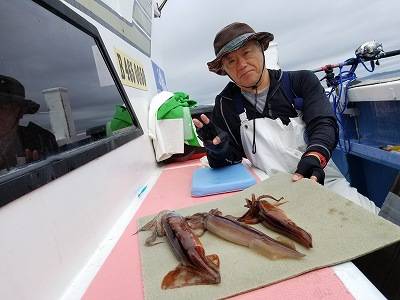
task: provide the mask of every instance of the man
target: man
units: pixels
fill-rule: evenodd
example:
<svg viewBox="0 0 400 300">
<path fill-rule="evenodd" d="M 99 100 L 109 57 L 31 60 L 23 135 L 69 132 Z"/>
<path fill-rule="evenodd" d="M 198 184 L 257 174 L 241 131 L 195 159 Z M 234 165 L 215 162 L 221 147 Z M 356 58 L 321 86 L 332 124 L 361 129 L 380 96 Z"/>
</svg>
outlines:
<svg viewBox="0 0 400 300">
<path fill-rule="evenodd" d="M 266 70 L 264 53 L 273 39 L 273 34 L 266 32 L 256 33 L 249 25 L 242 23 L 232 23 L 217 33 L 214 42 L 216 58 L 207 64 L 210 71 L 220 75 L 228 75 L 232 80 L 216 98 L 211 121 L 204 115 L 193 121 L 205 146 L 210 166 L 214 168 L 241 162 L 242 157 L 247 157 L 254 166 L 268 173 L 275 170 L 293 173 L 293 182 L 305 177 L 323 184 L 349 198 L 357 198 L 356 202 L 363 202 L 375 212 L 375 205 L 352 189 L 330 159 L 338 141 L 338 125 L 331 106 L 317 77 L 311 71 L 295 71 L 285 74 L 280 70 Z M 296 110 L 293 100 L 283 85 L 283 76 L 288 76 L 290 84 L 290 93 L 297 97 L 301 97 L 303 102 L 300 113 Z"/>
<path fill-rule="evenodd" d="M 0 170 L 6 169 L 32 161 L 38 160 L 43 158 L 48 154 L 56 152 L 58 148 L 54 135 L 50 132 L 31 122 L 26 127 L 18 125 L 21 118 L 26 114 L 35 114 L 38 110 L 40 105 L 33 101 L 25 98 L 25 90 L 21 83 L 15 79 L 7 76 L 0 75 Z"/>
</svg>

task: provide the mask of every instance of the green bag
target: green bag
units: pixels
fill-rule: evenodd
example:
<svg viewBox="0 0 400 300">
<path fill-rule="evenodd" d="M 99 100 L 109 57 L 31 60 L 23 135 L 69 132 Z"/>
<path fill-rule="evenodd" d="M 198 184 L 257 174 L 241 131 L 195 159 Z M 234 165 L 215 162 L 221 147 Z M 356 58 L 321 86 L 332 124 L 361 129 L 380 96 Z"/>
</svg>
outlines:
<svg viewBox="0 0 400 300">
<path fill-rule="evenodd" d="M 189 95 L 183 92 L 175 92 L 174 95 L 165 102 L 160 106 L 157 112 L 157 120 L 172 119 L 182 119 L 184 124 L 184 135 L 185 143 L 192 146 L 200 146 L 192 121 L 190 112 L 190 108 L 197 106 L 197 102 L 189 98 Z"/>
</svg>

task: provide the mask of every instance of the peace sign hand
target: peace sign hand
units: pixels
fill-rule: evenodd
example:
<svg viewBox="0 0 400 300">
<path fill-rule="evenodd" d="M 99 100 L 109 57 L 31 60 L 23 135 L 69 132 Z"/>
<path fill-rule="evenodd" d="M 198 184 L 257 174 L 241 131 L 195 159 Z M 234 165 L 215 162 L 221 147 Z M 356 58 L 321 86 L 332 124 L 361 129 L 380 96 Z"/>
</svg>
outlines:
<svg viewBox="0 0 400 300">
<path fill-rule="evenodd" d="M 195 118 L 194 117 L 193 122 L 195 125 L 200 139 L 206 144 L 210 144 L 217 145 L 221 143 L 221 138 L 218 134 L 219 130 L 220 131 L 218 127 L 212 122 L 210 120 L 206 115 L 202 114 L 200 117 L 200 120 Z"/>
</svg>

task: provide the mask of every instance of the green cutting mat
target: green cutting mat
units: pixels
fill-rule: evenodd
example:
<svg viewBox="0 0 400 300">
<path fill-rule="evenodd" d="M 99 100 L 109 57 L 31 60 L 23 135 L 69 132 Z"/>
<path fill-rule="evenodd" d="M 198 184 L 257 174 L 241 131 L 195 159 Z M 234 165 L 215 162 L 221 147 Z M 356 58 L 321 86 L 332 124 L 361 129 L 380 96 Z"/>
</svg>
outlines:
<svg viewBox="0 0 400 300">
<path fill-rule="evenodd" d="M 282 196 L 289 202 L 281 207 L 295 223 L 312 234 L 314 248 L 309 250 L 296 243 L 297 249 L 307 255 L 302 260 L 280 260 L 272 261 L 254 252 L 248 248 L 233 244 L 216 237 L 212 233 L 207 233 L 200 238 L 207 254 L 218 254 L 220 258 L 221 283 L 217 285 L 192 286 L 168 290 L 162 290 L 160 286 L 163 278 L 169 271 L 175 268 L 178 262 L 166 242 L 152 247 L 144 247 L 144 241 L 150 232 L 140 232 L 139 237 L 145 299 L 188 299 L 188 295 L 193 299 L 209 299 L 222 298 L 239 294 L 293 277 L 312 270 L 345 262 L 400 240 L 400 227 L 370 213 L 348 200 L 309 180 L 303 180 L 295 183 L 291 183 L 291 175 L 280 173 L 243 191 L 220 200 L 178 210 L 181 214 L 186 215 L 208 211 L 213 208 L 218 208 L 225 214 L 240 216 L 246 211 L 244 199 L 250 197 L 253 192 L 257 195 L 269 194 L 278 198 Z M 258 224 L 256 228 L 275 238 L 279 235 Z M 138 221 L 141 226 L 151 217 L 144 217 Z"/>
</svg>

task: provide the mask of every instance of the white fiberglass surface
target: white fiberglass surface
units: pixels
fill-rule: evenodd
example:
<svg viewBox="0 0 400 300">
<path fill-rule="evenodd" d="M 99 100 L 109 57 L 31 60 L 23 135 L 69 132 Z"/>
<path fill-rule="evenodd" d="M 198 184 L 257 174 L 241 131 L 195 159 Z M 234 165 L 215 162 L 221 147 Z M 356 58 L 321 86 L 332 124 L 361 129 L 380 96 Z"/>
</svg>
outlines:
<svg viewBox="0 0 400 300">
<path fill-rule="evenodd" d="M 136 192 L 158 173 L 158 168 L 155 162 L 153 148 L 147 134 L 147 113 L 149 102 L 156 92 L 154 79 L 152 79 L 151 62 L 149 58 L 89 18 L 86 19 L 98 28 L 110 56 L 115 64 L 113 50 L 115 46 L 141 61 L 148 75 L 148 91 L 143 91 L 124 86 L 126 92 L 143 128 L 145 134 L 113 151 L 22 197 L 0 209 L 0 256 L 3 260 L 0 276 L 2 283 L 0 289 L 0 299 L 56 299 L 62 297 L 65 291 L 85 266 L 128 207 L 136 207 L 140 202 Z"/>
</svg>

